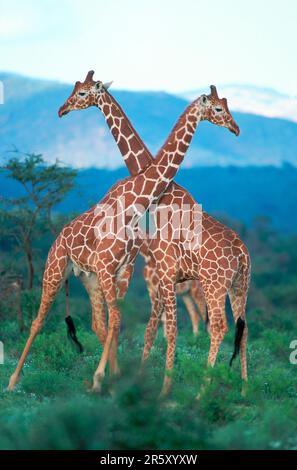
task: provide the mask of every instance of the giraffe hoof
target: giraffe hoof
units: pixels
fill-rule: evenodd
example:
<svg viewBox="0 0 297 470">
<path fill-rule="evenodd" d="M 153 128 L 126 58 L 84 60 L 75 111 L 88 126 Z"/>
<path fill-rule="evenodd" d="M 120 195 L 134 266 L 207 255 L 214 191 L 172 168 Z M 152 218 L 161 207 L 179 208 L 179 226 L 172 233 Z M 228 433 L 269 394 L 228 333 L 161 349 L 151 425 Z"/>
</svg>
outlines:
<svg viewBox="0 0 297 470">
<path fill-rule="evenodd" d="M 19 380 L 18 375 L 17 377 L 14 373 L 10 378 L 9 383 L 6 390 L 10 392 L 14 390 Z"/>
<path fill-rule="evenodd" d="M 248 383 L 244 383 L 242 386 L 241 393 L 241 397 L 244 398 L 247 396 L 248 389 L 247 384 Z"/>
<path fill-rule="evenodd" d="M 140 367 L 138 371 L 138 374 L 141 378 L 144 375 L 146 367 L 146 360 L 142 360 Z"/>
<path fill-rule="evenodd" d="M 111 374 L 112 378 L 117 378 L 121 376 L 121 370 L 118 366 L 114 369 L 116 370 L 113 370 Z"/>
<path fill-rule="evenodd" d="M 115 398 L 116 394 L 115 390 L 113 388 L 109 388 L 108 391 L 108 393 L 111 398 Z"/>
<path fill-rule="evenodd" d="M 90 393 L 96 394 L 100 394 L 102 390 L 101 384 L 93 384 L 91 388 L 89 390 Z"/>
<path fill-rule="evenodd" d="M 162 390 L 159 395 L 158 399 L 161 401 L 163 401 L 168 397 L 169 393 L 170 392 L 166 392 Z"/>
<path fill-rule="evenodd" d="M 90 391 L 92 387 L 92 383 L 90 381 L 86 380 L 85 381 L 84 379 L 83 384 L 88 392 Z"/>
<path fill-rule="evenodd" d="M 163 400 L 167 398 L 170 395 L 171 387 L 165 386 L 164 388 L 164 385 L 159 395 L 159 400 Z"/>
</svg>

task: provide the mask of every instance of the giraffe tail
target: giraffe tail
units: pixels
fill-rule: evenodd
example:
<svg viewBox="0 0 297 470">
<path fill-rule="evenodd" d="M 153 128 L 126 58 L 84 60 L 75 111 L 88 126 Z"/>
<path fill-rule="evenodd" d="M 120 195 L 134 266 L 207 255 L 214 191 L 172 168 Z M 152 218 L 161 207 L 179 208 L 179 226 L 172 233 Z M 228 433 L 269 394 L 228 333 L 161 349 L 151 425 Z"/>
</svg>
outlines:
<svg viewBox="0 0 297 470">
<path fill-rule="evenodd" d="M 239 317 L 236 323 L 235 335 L 234 346 L 234 351 L 229 364 L 231 368 L 233 361 L 239 353 L 240 347 L 241 342 L 245 326 L 245 321 L 240 317 Z"/>
<path fill-rule="evenodd" d="M 77 347 L 79 352 L 82 353 L 83 351 L 83 347 L 79 340 L 78 339 L 76 334 L 76 330 L 72 317 L 69 315 L 65 317 L 65 321 L 67 326 L 68 333 L 68 337 L 75 343 Z"/>
<path fill-rule="evenodd" d="M 66 313 L 65 320 L 67 327 L 68 338 L 70 338 L 75 344 L 80 354 L 81 353 L 83 352 L 83 347 L 79 340 L 78 340 L 76 332 L 76 328 L 74 324 L 74 322 L 69 312 L 69 283 L 67 279 L 66 279 L 65 283 L 66 303 Z"/>
</svg>

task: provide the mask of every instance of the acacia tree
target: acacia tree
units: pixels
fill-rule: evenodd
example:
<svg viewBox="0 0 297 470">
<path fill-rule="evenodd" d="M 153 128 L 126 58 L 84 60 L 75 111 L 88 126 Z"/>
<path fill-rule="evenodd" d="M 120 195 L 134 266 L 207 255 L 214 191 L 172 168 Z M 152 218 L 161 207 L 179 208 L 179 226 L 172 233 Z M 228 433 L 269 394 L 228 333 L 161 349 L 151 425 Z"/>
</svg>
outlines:
<svg viewBox="0 0 297 470">
<path fill-rule="evenodd" d="M 6 173 L 7 177 L 11 178 L 20 184 L 21 196 L 17 198 L 9 198 L 2 196 L 0 199 L 0 232 L 2 236 L 14 239 L 17 245 L 25 256 L 27 262 L 28 278 L 28 288 L 32 290 L 34 279 L 33 241 L 43 234 L 48 230 L 55 236 L 58 231 L 52 217 L 52 212 L 54 207 L 63 200 L 64 196 L 74 187 L 75 181 L 76 171 L 67 167 L 62 166 L 58 161 L 50 165 L 46 164 L 41 154 L 34 154 L 29 153 L 25 154 L 15 151 L 17 155 L 7 161 L 0 169 Z"/>
</svg>

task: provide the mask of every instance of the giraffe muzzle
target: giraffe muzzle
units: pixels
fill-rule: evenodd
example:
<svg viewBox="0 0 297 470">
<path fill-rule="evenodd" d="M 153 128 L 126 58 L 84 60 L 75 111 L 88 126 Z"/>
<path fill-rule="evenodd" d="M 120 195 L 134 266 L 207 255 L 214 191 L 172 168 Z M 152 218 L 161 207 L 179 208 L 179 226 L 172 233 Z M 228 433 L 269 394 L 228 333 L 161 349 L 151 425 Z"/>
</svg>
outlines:
<svg viewBox="0 0 297 470">
<path fill-rule="evenodd" d="M 64 116 L 70 112 L 68 111 L 70 111 L 66 105 L 62 105 L 64 106 L 61 106 L 58 112 L 58 114 L 60 118 Z"/>
<path fill-rule="evenodd" d="M 238 126 L 235 122 L 234 122 L 230 124 L 229 129 L 229 130 L 237 136 L 240 134 L 240 130 Z"/>
</svg>

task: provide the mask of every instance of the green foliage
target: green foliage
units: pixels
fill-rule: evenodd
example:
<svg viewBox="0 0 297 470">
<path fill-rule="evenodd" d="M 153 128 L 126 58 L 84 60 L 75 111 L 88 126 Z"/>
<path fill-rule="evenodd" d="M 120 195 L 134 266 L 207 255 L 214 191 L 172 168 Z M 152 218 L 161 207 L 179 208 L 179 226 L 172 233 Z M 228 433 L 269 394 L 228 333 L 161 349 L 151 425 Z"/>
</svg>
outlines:
<svg viewBox="0 0 297 470">
<path fill-rule="evenodd" d="M 14 368 L 27 335 L 16 338 L 17 328 L 14 323 L 7 321 L 2 323 L 2 339 L 5 345 L 6 357 L 5 364 L 0 367 L 1 398 L 0 417 L 1 434 L 0 449 L 225 449 L 292 449 L 297 447 L 297 382 L 296 367 L 289 363 L 291 330 L 280 332 L 264 324 L 261 332 L 256 339 L 250 337 L 248 358 L 250 379 L 246 397 L 242 399 L 239 360 L 235 362 L 231 370 L 227 365 L 232 352 L 233 328 L 223 344 L 216 367 L 210 371 L 205 368 L 209 339 L 202 327 L 198 338 L 193 338 L 189 330 L 189 325 L 181 326 L 178 340 L 173 391 L 169 399 L 162 401 L 158 400 L 165 364 L 165 343 L 161 330 L 143 376 L 138 375 L 145 323 L 135 321 L 133 336 L 128 329 L 124 314 L 124 326 L 121 336 L 119 355 L 121 375 L 116 381 L 106 378 L 102 395 L 92 395 L 88 391 L 101 351 L 97 338 L 77 315 L 81 309 L 74 309 L 73 313 L 78 327 L 78 335 L 85 348 L 84 354 L 79 355 L 67 339 L 65 326 L 61 318 L 52 317 L 36 340 L 25 367 L 21 382 L 14 393 L 4 392 L 7 381 Z M 195 398 L 208 376 L 211 382 L 206 385 L 198 402 Z M 249 311 L 250 326 L 253 330 L 259 320 L 253 318 L 253 311 Z M 296 332 L 297 317 L 293 321 Z"/>
<path fill-rule="evenodd" d="M 34 255 L 33 244 L 48 230 L 55 236 L 59 230 L 59 223 L 52 221 L 52 211 L 55 206 L 62 201 L 66 193 L 73 189 L 76 171 L 62 166 L 57 162 L 51 165 L 46 165 L 41 155 L 31 154 L 22 154 L 16 150 L 17 157 L 10 158 L 5 165 L 1 166 L 0 170 L 17 183 L 22 193 L 18 198 L 0 198 L 0 242 L 10 240 L 9 249 L 17 249 L 25 255 L 28 271 L 28 287 L 32 290 L 34 278 Z"/>
</svg>

